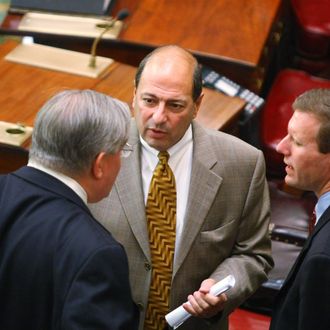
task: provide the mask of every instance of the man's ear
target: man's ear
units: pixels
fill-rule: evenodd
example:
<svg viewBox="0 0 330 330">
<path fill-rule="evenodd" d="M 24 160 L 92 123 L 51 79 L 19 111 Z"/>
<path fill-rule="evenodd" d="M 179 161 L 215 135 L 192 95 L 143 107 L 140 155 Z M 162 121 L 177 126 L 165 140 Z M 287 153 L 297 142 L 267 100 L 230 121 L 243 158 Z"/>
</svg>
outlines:
<svg viewBox="0 0 330 330">
<path fill-rule="evenodd" d="M 198 98 L 194 103 L 195 105 L 195 109 L 193 114 L 193 118 L 195 118 L 196 117 L 198 112 L 200 108 L 201 103 L 204 96 L 204 95 L 202 92 L 201 94 Z"/>
<path fill-rule="evenodd" d="M 135 86 L 134 88 L 133 96 L 132 103 L 132 108 L 134 111 L 134 106 L 136 99 L 136 90 L 137 90 Z"/>
<path fill-rule="evenodd" d="M 104 168 L 103 163 L 104 165 L 104 159 L 106 154 L 103 152 L 102 152 L 97 155 L 92 164 L 92 170 L 91 168 L 92 174 L 96 179 L 101 179 L 103 176 L 104 172 Z"/>
</svg>

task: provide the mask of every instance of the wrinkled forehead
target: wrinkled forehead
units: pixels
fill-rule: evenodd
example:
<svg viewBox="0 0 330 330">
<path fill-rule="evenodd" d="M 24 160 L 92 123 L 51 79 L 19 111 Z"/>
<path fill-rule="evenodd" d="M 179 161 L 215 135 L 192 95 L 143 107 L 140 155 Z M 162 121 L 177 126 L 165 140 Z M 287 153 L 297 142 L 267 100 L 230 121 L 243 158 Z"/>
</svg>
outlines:
<svg viewBox="0 0 330 330">
<path fill-rule="evenodd" d="M 195 61 L 185 54 L 186 53 L 175 51 L 163 51 L 162 53 L 157 53 L 149 59 L 143 71 L 140 84 L 152 83 L 157 85 L 170 86 L 174 88 L 182 89 L 185 92 L 192 94 L 193 86 L 193 77 L 195 66 Z"/>
<path fill-rule="evenodd" d="M 288 124 L 288 131 L 294 136 L 299 137 L 307 141 L 316 141 L 316 139 L 321 123 L 318 117 L 311 113 L 299 111 L 295 111 L 290 120 Z"/>
</svg>

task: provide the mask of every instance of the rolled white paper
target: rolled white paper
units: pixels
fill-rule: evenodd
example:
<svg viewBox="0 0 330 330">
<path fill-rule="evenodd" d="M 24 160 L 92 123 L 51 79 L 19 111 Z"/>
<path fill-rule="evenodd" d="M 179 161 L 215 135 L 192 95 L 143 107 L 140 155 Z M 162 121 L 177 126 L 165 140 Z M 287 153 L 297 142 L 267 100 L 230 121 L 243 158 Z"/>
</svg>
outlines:
<svg viewBox="0 0 330 330">
<path fill-rule="evenodd" d="M 166 315 L 165 318 L 168 324 L 175 329 L 177 328 L 191 316 L 191 314 L 186 311 L 183 307 L 184 306 L 180 306 L 174 310 Z M 223 293 L 234 286 L 235 284 L 235 280 L 234 276 L 230 275 L 228 276 L 222 280 L 214 284 L 210 289 L 210 294 L 217 296 Z"/>
</svg>

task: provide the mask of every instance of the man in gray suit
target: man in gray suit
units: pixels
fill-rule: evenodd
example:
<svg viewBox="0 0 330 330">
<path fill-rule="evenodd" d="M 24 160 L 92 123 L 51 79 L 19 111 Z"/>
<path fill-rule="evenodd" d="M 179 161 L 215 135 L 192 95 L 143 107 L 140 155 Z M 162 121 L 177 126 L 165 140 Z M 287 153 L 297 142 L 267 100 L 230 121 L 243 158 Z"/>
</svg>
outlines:
<svg viewBox="0 0 330 330">
<path fill-rule="evenodd" d="M 166 150 L 170 154 L 169 163 L 175 177 L 177 197 L 175 254 L 170 292 L 170 311 L 181 305 L 188 299 L 190 304 L 185 303 L 184 308 L 194 316 L 185 322 L 180 329 L 228 329 L 228 315 L 258 288 L 267 278 L 267 274 L 273 265 L 268 228 L 270 210 L 263 155 L 260 151 L 231 135 L 203 128 L 194 121 L 203 97 L 200 67 L 195 59 L 188 51 L 173 45 L 157 48 L 142 61 L 136 73 L 133 104 L 135 118 L 128 143 L 133 147 L 131 155 L 123 160 L 121 170 L 109 197 L 91 208 L 95 216 L 124 246 L 128 255 L 133 298 L 140 308 L 141 316 L 140 329 L 148 329 L 144 324 L 151 279 L 152 268 L 145 207 L 151 178 L 158 161 L 157 152 Z M 236 278 L 236 286 L 224 294 L 216 297 L 208 293 L 211 285 L 231 274 Z M 157 329 L 164 328 L 161 322 Z"/>
</svg>

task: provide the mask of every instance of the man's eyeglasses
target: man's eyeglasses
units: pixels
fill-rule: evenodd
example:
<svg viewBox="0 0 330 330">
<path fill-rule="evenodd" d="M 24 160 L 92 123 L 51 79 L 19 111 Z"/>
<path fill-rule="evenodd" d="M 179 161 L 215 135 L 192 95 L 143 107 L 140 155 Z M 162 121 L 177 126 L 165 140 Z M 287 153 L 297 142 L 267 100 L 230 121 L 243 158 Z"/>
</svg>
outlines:
<svg viewBox="0 0 330 330">
<path fill-rule="evenodd" d="M 127 143 L 126 143 L 121 150 L 121 156 L 122 158 L 126 158 L 130 155 L 133 150 L 131 145 Z"/>
</svg>

